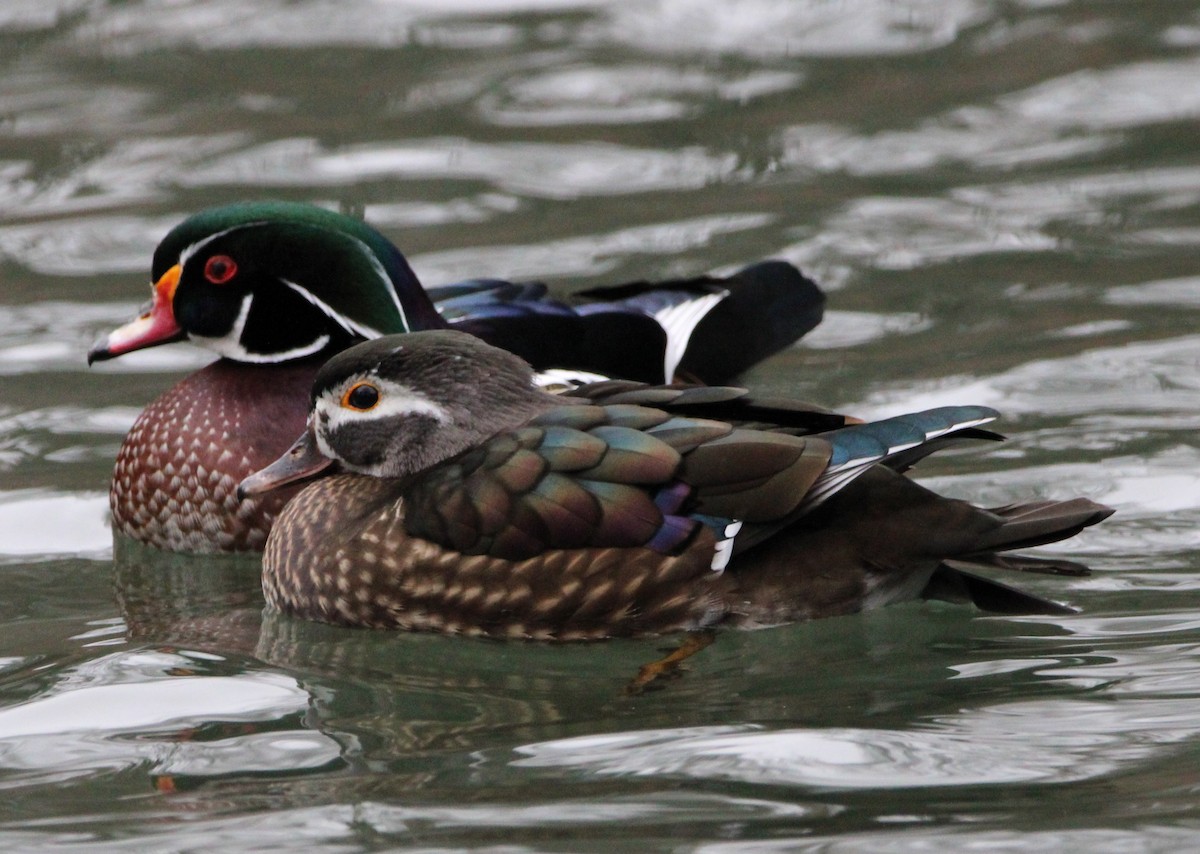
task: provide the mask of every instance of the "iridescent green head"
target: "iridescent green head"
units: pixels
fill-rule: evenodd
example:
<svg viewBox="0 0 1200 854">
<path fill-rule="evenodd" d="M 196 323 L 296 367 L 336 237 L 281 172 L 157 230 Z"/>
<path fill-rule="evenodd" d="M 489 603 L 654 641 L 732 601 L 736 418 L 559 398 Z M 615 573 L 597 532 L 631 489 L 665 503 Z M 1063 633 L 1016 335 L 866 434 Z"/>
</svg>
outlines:
<svg viewBox="0 0 1200 854">
<path fill-rule="evenodd" d="M 311 205 L 287 202 L 248 202 L 209 209 L 193 215 L 171 230 L 155 250 L 152 267 L 152 303 L 139 317 L 99 341 L 89 354 L 90 362 L 185 338 L 238 362 L 272 363 L 336 352 L 354 342 L 393 333 L 445 326 L 398 248 L 363 221 Z"/>
</svg>

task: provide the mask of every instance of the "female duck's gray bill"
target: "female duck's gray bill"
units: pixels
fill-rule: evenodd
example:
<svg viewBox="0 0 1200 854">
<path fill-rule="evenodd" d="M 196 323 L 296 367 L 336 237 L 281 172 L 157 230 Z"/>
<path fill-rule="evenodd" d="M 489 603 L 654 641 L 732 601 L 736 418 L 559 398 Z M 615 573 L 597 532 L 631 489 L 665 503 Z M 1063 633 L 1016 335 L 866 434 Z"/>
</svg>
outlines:
<svg viewBox="0 0 1200 854">
<path fill-rule="evenodd" d="M 314 477 L 333 465 L 334 461 L 322 455 L 310 430 L 306 430 L 282 456 L 270 465 L 244 479 L 238 486 L 237 493 L 239 501 L 251 496 L 260 495 L 283 486 Z"/>
</svg>

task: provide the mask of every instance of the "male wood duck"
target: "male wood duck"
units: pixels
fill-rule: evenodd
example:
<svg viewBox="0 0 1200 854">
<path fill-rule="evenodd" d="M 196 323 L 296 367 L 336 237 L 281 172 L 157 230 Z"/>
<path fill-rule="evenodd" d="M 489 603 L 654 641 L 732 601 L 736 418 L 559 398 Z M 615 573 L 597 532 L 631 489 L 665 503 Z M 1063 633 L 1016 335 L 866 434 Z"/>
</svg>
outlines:
<svg viewBox="0 0 1200 854">
<path fill-rule="evenodd" d="M 264 589 L 269 606 L 297 617 L 345 625 L 554 640 L 634 636 L 726 626 L 754 627 L 855 612 L 921 596 L 967 600 L 1005 612 L 1064 613 L 1065 607 L 975 575 L 973 567 L 1082 574 L 1087 569 L 1069 561 L 1000 554 L 1066 538 L 1110 515 L 1111 509 L 1082 498 L 984 509 L 937 495 L 904 476 L 907 468 L 948 441 L 998 437 L 980 428 L 997 414 L 976 405 L 944 408 L 803 436 L 681 414 L 651 405 L 665 390 L 630 387 L 601 401 L 545 394 L 522 359 L 458 332 L 441 331 L 386 337 L 353 347 L 330 360 L 315 377 L 307 428 L 291 449 L 271 466 L 242 482 L 242 492 L 253 495 L 299 480 L 319 476 L 289 503 L 277 521 L 264 551 Z M 737 393 L 700 388 L 700 405 L 724 394 L 727 411 L 737 414 Z"/>
<path fill-rule="evenodd" d="M 277 457 L 304 425 L 308 390 L 318 367 L 331 355 L 356 342 L 387 334 L 453 326 L 518 353 L 537 367 L 573 368 L 653 382 L 668 382 L 678 373 L 712 383 L 733 375 L 795 341 L 820 321 L 825 298 L 819 289 L 791 265 L 778 261 L 758 263 L 729 277 L 632 284 L 584 292 L 582 304 L 571 305 L 549 298 L 543 285 L 480 280 L 425 292 L 400 251 L 376 230 L 358 220 L 310 205 L 261 201 L 220 207 L 197 213 L 170 231 L 153 254 L 151 303 L 139 317 L 102 338 L 89 352 L 89 362 L 184 339 L 214 351 L 222 358 L 172 387 L 141 413 L 120 449 L 109 494 L 114 528 L 127 537 L 163 549 L 186 552 L 260 551 L 275 515 L 290 496 L 286 491 L 239 504 L 234 494 L 238 481 Z"/>
</svg>

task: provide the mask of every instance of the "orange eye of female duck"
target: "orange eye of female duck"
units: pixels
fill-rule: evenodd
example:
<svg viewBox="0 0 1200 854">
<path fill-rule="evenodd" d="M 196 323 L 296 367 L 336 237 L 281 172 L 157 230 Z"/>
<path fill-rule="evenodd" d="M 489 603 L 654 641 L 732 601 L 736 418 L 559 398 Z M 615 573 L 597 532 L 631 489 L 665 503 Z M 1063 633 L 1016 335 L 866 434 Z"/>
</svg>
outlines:
<svg viewBox="0 0 1200 854">
<path fill-rule="evenodd" d="M 228 255 L 216 255 L 207 259 L 204 269 L 205 278 L 211 283 L 219 285 L 229 282 L 237 273 L 237 263 Z"/>
<path fill-rule="evenodd" d="M 345 392 L 341 400 L 341 406 L 360 411 L 368 411 L 374 408 L 379 402 L 380 394 L 375 386 L 366 382 L 358 382 Z"/>
</svg>

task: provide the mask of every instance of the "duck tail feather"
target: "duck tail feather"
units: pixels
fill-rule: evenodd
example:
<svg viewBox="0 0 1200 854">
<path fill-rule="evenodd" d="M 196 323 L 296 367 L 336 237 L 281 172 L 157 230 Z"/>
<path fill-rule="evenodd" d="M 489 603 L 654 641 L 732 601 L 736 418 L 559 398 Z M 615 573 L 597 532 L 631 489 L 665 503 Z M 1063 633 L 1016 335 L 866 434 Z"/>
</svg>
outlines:
<svg viewBox="0 0 1200 854">
<path fill-rule="evenodd" d="M 1063 501 L 1044 501 L 1007 505 L 989 510 L 1004 521 L 983 538 L 979 545 L 979 552 L 1004 551 L 1027 548 L 1068 539 L 1084 529 L 1109 517 L 1114 513 L 1114 509 L 1085 498 L 1076 498 Z"/>
<path fill-rule="evenodd" d="M 1078 613 L 1077 609 L 1027 592 L 1014 587 L 959 568 L 958 563 L 945 562 L 935 571 L 922 594 L 922 598 L 939 600 L 962 604 L 973 604 L 982 610 L 997 614 L 1062 616 Z"/>
</svg>

